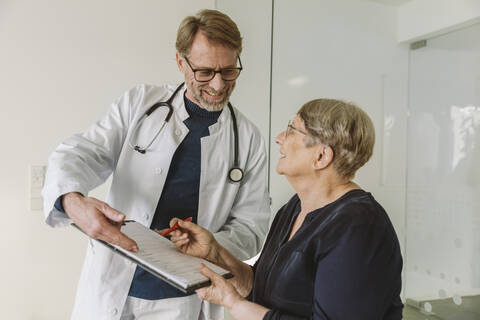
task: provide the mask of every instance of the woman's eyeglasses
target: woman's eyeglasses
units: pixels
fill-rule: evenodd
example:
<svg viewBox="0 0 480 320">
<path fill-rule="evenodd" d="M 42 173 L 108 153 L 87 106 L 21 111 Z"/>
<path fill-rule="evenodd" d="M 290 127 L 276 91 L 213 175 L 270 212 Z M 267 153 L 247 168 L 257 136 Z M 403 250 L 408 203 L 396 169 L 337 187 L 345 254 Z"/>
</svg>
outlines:
<svg viewBox="0 0 480 320">
<path fill-rule="evenodd" d="M 291 119 L 288 123 L 287 128 L 285 132 L 285 137 L 287 137 L 292 130 L 300 133 L 304 135 L 307 135 L 307 133 L 300 130 L 293 126 L 293 122 Z"/>
</svg>

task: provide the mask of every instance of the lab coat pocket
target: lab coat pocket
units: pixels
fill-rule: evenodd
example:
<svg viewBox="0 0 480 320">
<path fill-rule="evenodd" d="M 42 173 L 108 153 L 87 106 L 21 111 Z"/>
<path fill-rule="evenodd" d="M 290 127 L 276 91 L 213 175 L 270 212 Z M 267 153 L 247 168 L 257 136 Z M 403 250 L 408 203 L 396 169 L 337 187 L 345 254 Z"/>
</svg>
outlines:
<svg viewBox="0 0 480 320">
<path fill-rule="evenodd" d="M 90 257 L 85 261 L 89 263 L 88 264 L 87 269 L 89 273 L 87 278 L 91 280 L 95 278 L 104 282 L 112 263 L 112 258 L 113 254 L 111 250 L 104 245 L 95 240 L 89 239 L 90 253 L 91 253 Z"/>
</svg>

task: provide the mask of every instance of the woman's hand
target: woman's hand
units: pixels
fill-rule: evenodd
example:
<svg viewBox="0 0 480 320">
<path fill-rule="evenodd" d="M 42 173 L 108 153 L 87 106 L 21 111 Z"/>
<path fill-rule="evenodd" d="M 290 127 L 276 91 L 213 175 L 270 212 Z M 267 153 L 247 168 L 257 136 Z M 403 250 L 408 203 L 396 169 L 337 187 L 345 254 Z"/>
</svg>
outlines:
<svg viewBox="0 0 480 320">
<path fill-rule="evenodd" d="M 218 246 L 219 246 L 212 234 L 207 230 L 191 222 L 184 221 L 174 217 L 170 222 L 170 226 L 174 226 L 178 222 L 179 228 L 171 233 L 171 237 L 170 239 L 179 250 L 184 253 L 193 256 L 199 257 L 215 263 L 217 259 Z"/>
<path fill-rule="evenodd" d="M 195 290 L 200 299 L 205 300 L 217 304 L 222 305 L 231 310 L 235 303 L 239 302 L 243 299 L 238 293 L 232 284 L 221 276 L 217 274 L 203 264 L 201 264 L 201 273 L 205 276 L 211 280 L 211 286 Z"/>
</svg>

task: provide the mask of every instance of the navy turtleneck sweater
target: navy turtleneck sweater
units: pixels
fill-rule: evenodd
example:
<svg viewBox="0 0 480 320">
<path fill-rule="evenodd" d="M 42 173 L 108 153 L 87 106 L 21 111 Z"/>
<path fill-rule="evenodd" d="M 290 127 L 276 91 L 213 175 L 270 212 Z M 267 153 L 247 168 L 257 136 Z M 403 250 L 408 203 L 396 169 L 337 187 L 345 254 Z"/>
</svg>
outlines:
<svg viewBox="0 0 480 320">
<path fill-rule="evenodd" d="M 169 228 L 169 222 L 174 216 L 183 219 L 192 216 L 192 221 L 196 223 L 198 209 L 201 162 L 201 138 L 209 135 L 209 127 L 217 121 L 221 111 L 210 112 L 200 107 L 184 96 L 185 107 L 190 117 L 183 121 L 190 131 L 178 147 L 173 156 L 165 184 L 150 228 L 155 229 Z M 137 266 L 130 290 L 129 295 L 137 298 L 153 300 L 185 296 L 184 293 Z"/>
</svg>

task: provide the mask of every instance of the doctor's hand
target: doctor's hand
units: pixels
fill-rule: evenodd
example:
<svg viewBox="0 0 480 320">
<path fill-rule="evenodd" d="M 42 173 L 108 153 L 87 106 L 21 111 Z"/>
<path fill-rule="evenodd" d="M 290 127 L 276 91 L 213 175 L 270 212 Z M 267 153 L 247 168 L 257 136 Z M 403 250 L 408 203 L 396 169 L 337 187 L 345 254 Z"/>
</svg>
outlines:
<svg viewBox="0 0 480 320">
<path fill-rule="evenodd" d="M 91 197 L 87 197 L 75 192 L 64 194 L 62 200 L 62 204 L 65 211 L 72 221 L 90 237 L 101 240 L 120 246 L 129 251 L 138 252 L 138 247 L 134 240 L 128 237 L 120 231 L 121 226 L 126 216 L 114 209 L 104 202 Z"/>
<path fill-rule="evenodd" d="M 170 222 L 170 226 L 174 226 L 178 222 L 179 228 L 171 233 L 171 237 L 170 239 L 179 250 L 184 253 L 193 256 L 200 257 L 212 262 L 216 263 L 219 245 L 212 234 L 207 230 L 191 222 L 185 221 L 174 217 Z"/>
<path fill-rule="evenodd" d="M 221 305 L 231 310 L 233 305 L 237 303 L 243 299 L 231 283 L 219 275 L 203 264 L 201 264 L 201 273 L 211 281 L 211 286 L 202 288 L 195 291 L 201 300 L 206 300 L 213 303 Z"/>
</svg>

